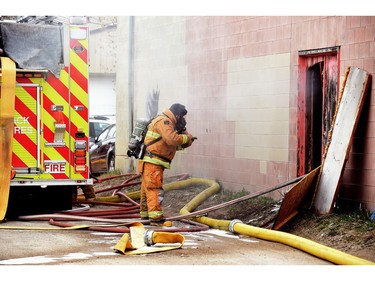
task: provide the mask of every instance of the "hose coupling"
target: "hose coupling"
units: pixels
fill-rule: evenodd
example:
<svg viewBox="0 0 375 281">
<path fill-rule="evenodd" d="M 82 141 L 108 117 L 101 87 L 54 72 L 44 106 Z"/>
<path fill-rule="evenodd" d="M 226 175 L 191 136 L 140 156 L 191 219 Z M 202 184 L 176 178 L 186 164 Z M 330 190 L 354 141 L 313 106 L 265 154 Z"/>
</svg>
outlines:
<svg viewBox="0 0 375 281">
<path fill-rule="evenodd" d="M 152 230 L 145 230 L 144 235 L 144 243 L 148 246 L 152 246 L 154 244 L 153 239 L 153 235 L 154 231 Z"/>
<path fill-rule="evenodd" d="M 234 229 L 234 225 L 237 223 L 243 223 L 241 220 L 235 219 L 231 221 L 229 225 L 229 231 L 233 233 L 235 233 Z"/>
</svg>

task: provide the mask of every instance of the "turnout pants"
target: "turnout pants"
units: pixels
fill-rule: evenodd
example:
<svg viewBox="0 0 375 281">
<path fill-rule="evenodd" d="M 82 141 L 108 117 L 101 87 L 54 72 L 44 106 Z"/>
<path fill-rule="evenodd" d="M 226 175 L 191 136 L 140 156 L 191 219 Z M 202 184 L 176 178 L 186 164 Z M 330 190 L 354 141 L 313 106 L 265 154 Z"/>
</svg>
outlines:
<svg viewBox="0 0 375 281">
<path fill-rule="evenodd" d="M 141 219 L 159 220 L 164 218 L 164 214 L 161 208 L 161 203 L 163 199 L 164 195 L 164 190 L 162 189 L 163 181 L 163 175 L 164 167 L 156 165 L 146 162 L 142 162 L 139 170 L 142 174 L 141 192 L 140 205 L 140 213 Z"/>
</svg>

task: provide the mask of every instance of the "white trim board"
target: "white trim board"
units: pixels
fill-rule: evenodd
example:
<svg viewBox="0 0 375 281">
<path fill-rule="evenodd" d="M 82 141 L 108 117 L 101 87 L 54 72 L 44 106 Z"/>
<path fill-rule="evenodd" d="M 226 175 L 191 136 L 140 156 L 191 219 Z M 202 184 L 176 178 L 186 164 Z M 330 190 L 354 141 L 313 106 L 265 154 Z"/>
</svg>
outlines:
<svg viewBox="0 0 375 281">
<path fill-rule="evenodd" d="M 331 213 L 338 191 L 342 174 L 351 146 L 353 137 L 358 121 L 370 80 L 370 75 L 364 70 L 354 67 L 350 67 L 346 74 L 346 79 L 344 88 L 331 132 L 331 138 L 326 149 L 326 155 L 323 163 L 320 177 L 317 184 L 317 188 L 314 200 L 314 209 L 319 214 Z"/>
</svg>

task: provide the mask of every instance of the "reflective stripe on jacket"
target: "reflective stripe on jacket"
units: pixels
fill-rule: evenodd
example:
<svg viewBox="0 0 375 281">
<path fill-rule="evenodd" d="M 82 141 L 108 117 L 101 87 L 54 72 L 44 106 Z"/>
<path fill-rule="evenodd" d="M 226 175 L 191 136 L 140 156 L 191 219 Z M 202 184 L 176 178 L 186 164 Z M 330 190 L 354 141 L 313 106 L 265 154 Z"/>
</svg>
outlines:
<svg viewBox="0 0 375 281">
<path fill-rule="evenodd" d="M 187 134 L 178 134 L 175 129 L 176 119 L 173 113 L 167 108 L 163 113 L 163 114 L 158 116 L 152 121 L 150 125 L 147 133 L 144 142 L 146 146 L 151 142 L 157 138 L 161 137 L 161 139 L 147 147 L 146 152 L 142 160 L 142 161 L 150 163 L 161 166 L 165 168 L 170 169 L 170 164 L 175 155 L 176 151 L 178 147 L 189 142 L 189 138 Z"/>
</svg>

